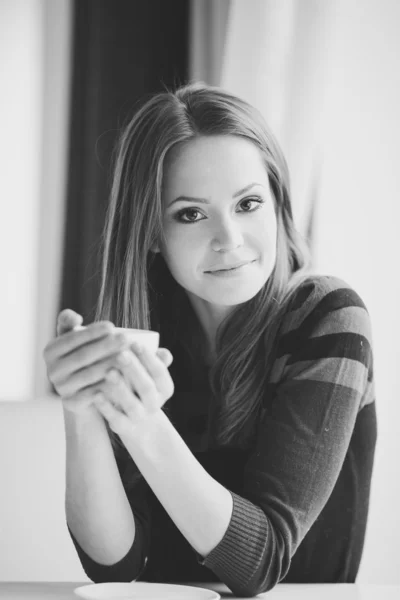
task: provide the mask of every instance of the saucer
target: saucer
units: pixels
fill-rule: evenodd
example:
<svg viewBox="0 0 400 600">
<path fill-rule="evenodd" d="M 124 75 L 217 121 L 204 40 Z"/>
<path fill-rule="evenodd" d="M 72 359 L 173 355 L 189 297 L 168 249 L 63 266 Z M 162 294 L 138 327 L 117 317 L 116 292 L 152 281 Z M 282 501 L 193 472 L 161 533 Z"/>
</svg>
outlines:
<svg viewBox="0 0 400 600">
<path fill-rule="evenodd" d="M 220 595 L 216 592 L 203 588 L 185 585 L 141 582 L 119 583 L 109 582 L 108 583 L 90 584 L 78 587 L 74 589 L 74 593 L 81 598 L 88 600 L 220 600 Z"/>
</svg>

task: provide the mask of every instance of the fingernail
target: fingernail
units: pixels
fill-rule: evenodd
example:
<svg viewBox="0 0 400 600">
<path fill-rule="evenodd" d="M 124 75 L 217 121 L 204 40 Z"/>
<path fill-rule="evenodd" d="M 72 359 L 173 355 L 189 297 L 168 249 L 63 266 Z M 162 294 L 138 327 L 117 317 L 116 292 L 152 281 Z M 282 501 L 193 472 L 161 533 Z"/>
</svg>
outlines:
<svg viewBox="0 0 400 600">
<path fill-rule="evenodd" d="M 114 383 L 120 380 L 119 372 L 117 370 L 113 369 L 111 369 L 107 374 L 106 376 L 107 380 Z"/>
</svg>

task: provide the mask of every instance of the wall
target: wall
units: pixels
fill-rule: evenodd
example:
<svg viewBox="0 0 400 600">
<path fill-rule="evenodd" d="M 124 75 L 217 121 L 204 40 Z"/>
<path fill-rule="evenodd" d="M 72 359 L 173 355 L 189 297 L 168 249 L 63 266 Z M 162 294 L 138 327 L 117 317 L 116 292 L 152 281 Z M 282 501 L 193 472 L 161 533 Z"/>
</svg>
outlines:
<svg viewBox="0 0 400 600">
<path fill-rule="evenodd" d="M 317 237 L 315 241 L 316 269 L 321 272 L 335 273 L 346 280 L 360 293 L 370 313 L 373 329 L 378 426 L 378 441 L 365 550 L 360 572 L 360 580 L 364 582 L 400 583 L 400 553 L 398 547 L 400 532 L 400 517 L 397 504 L 400 493 L 400 474 L 398 463 L 400 448 L 398 425 L 400 418 L 399 387 L 397 376 L 400 362 L 400 353 L 397 341 L 400 337 L 400 325 L 397 315 L 400 286 L 398 274 L 399 238 L 400 140 L 400 38 L 397 30 L 400 20 L 400 3 L 395 0 L 366 0 L 362 3 L 355 0 L 336 1 L 337 17 L 337 31 L 324 128 L 323 167 L 320 176 L 319 204 L 315 226 Z"/>
<path fill-rule="evenodd" d="M 36 293 L 36 269 L 38 258 L 40 187 L 43 82 L 44 75 L 43 52 L 43 27 L 42 2 L 38 0 L 29 2 L 5 0 L 0 5 L 0 58 L 3 90 L 0 96 L 0 126 L 1 132 L 0 157 L 2 189 L 2 218 L 0 222 L 0 269 L 1 275 L 0 313 L 2 317 L 2 337 L 7 341 L 0 346 L 0 360 L 3 367 L 0 388 L 0 398 L 27 398 L 32 393 L 34 376 L 33 348 L 36 307 L 33 301 Z M 22 378 L 20 365 L 24 365 Z M 19 361 L 14 360 L 15 355 L 19 357 Z"/>
<path fill-rule="evenodd" d="M 0 581 L 89 581 L 80 564 L 66 528 L 64 511 L 65 443 L 61 403 L 57 396 L 46 396 L 47 386 L 42 350 L 54 333 L 60 282 L 67 146 L 72 0 L 3 0 L 0 4 L 0 59 L 4 90 L 0 95 L 1 151 L 0 159 L 3 217 L 0 221 L 0 265 L 1 279 L 0 312 L 2 319 L 0 402 L 0 470 L 2 481 L 0 500 Z"/>
</svg>

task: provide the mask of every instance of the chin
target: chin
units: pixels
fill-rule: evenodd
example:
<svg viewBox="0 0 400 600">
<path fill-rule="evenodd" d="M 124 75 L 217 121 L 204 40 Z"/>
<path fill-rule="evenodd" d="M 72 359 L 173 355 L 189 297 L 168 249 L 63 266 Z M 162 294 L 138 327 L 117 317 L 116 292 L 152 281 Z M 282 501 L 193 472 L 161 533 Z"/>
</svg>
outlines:
<svg viewBox="0 0 400 600">
<path fill-rule="evenodd" d="M 258 294 L 262 287 L 262 285 L 258 286 L 252 286 L 245 289 L 242 287 L 238 289 L 226 290 L 219 290 L 219 293 L 210 294 L 207 298 L 203 298 L 212 304 L 228 306 L 235 306 L 246 302 L 250 300 Z"/>
</svg>

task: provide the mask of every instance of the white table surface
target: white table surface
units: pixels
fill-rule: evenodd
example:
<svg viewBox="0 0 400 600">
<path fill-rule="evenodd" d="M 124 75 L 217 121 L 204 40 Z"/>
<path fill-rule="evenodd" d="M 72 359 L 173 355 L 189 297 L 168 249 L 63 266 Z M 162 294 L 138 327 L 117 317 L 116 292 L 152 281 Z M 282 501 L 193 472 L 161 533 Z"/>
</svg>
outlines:
<svg viewBox="0 0 400 600">
<path fill-rule="evenodd" d="M 270 591 L 256 597 L 271 600 L 400 600 L 400 585 L 336 584 L 279 584 Z M 0 582 L 0 600 L 78 600 L 78 596 L 74 594 L 74 588 L 84 585 L 91 585 L 87 582 Z M 237 599 L 224 584 L 213 583 L 207 584 L 201 583 L 191 583 L 186 585 L 203 587 L 217 591 L 223 598 Z"/>
</svg>

